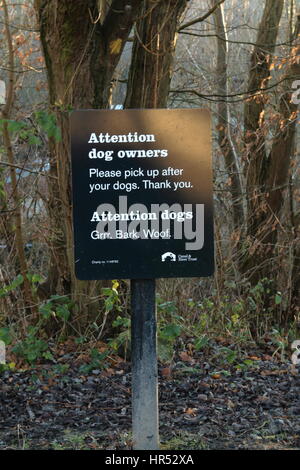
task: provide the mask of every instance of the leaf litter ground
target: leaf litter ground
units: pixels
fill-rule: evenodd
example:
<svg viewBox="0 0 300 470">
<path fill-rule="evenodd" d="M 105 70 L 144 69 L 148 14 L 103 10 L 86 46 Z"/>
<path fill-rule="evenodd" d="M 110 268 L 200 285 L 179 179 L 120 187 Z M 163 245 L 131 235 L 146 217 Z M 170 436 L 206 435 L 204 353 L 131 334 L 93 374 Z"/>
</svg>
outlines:
<svg viewBox="0 0 300 470">
<path fill-rule="evenodd" d="M 261 350 L 244 356 L 241 367 L 236 361 L 225 362 L 220 356 L 212 360 L 210 354 L 202 352 L 192 353 L 186 348 L 175 355 L 172 366 L 159 366 L 159 403 L 161 447 L 168 450 L 217 449 L 300 449 L 300 371 L 276 354 L 270 355 Z M 56 364 L 42 364 L 26 370 L 8 370 L 0 374 L 0 449 L 110 449 L 132 449 L 131 434 L 131 377 L 130 362 L 116 360 L 106 369 L 95 369 L 83 374 L 76 354 L 70 353 L 61 355 Z"/>
</svg>

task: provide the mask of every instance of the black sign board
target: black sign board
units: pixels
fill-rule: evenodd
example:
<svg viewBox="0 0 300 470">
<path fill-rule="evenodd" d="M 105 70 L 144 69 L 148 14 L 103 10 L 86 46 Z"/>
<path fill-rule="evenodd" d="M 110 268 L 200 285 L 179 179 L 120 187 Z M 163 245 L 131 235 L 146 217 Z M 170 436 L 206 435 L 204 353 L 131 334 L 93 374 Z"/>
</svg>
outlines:
<svg viewBox="0 0 300 470">
<path fill-rule="evenodd" d="M 214 268 L 212 188 L 210 115 L 206 109 L 149 109 L 145 110 L 86 110 L 74 111 L 71 116 L 71 139 L 75 264 L 76 277 L 83 280 L 110 279 L 145 279 L 169 277 L 190 277 L 211 276 Z"/>
</svg>

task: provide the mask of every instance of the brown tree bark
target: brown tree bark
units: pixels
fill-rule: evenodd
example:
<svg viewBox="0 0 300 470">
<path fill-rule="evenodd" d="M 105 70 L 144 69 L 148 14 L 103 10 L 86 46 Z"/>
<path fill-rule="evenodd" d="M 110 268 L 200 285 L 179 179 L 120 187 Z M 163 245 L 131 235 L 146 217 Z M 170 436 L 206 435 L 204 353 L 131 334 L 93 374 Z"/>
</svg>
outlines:
<svg viewBox="0 0 300 470">
<path fill-rule="evenodd" d="M 292 102 L 292 84 L 295 79 L 300 77 L 300 14 L 296 19 L 296 24 L 294 33 L 295 45 L 293 48 L 289 66 L 285 76 L 284 88 L 280 100 L 279 109 L 281 118 L 277 125 L 276 131 L 269 157 L 269 169 L 266 184 L 266 195 L 267 209 L 264 214 L 265 218 L 263 229 L 260 236 L 263 238 L 265 247 L 264 256 L 269 259 L 269 253 L 274 251 L 280 226 L 279 221 L 281 210 L 283 206 L 289 180 L 289 174 L 294 153 L 297 121 L 299 123 L 299 104 Z M 299 247 L 300 227 L 300 217 L 298 213 L 294 219 L 292 228 L 293 248 L 292 287 L 291 303 L 292 305 L 291 312 L 287 312 L 286 323 L 297 310 L 299 313 L 300 285 L 300 251 Z M 269 226 L 268 232 L 265 236 L 264 231 L 267 231 L 267 226 Z M 270 230 L 270 227 L 276 227 L 276 230 Z"/>
<path fill-rule="evenodd" d="M 257 188 L 257 185 L 265 181 L 265 175 L 266 157 L 264 127 L 264 114 L 263 114 L 268 96 L 264 91 L 269 82 L 270 74 L 270 66 L 275 49 L 276 40 L 283 9 L 284 0 L 266 0 L 263 15 L 259 26 L 256 43 L 251 58 L 251 66 L 249 75 L 247 91 L 251 97 L 245 102 L 244 111 L 244 125 L 245 133 L 244 137 L 246 149 L 246 163 L 247 189 L 250 193 L 249 200 L 249 210 L 252 214 L 252 205 L 254 201 L 251 196 L 253 192 L 253 188 Z M 253 90 L 262 90 L 252 97 Z"/>
<path fill-rule="evenodd" d="M 261 197 L 264 191 L 264 185 L 267 177 L 268 157 L 265 145 L 265 122 L 264 115 L 265 105 L 268 99 L 268 95 L 263 91 L 269 83 L 270 74 L 270 66 L 275 49 L 276 40 L 278 33 L 279 25 L 283 10 L 284 0 L 266 0 L 263 15 L 259 26 L 256 43 L 251 58 L 251 68 L 249 73 L 248 90 L 250 97 L 246 102 L 244 108 L 244 127 L 245 157 L 245 167 L 248 213 L 247 218 L 248 228 L 247 232 L 250 238 L 255 238 L 257 232 L 260 228 L 262 223 L 261 218 L 264 208 L 264 204 Z M 253 90 L 262 90 L 253 96 L 251 96 Z"/>
<path fill-rule="evenodd" d="M 260 104 L 256 104 L 253 110 L 252 127 L 256 121 L 256 129 L 257 141 L 253 144 L 247 176 L 248 206 L 248 241 L 250 248 L 243 261 L 242 269 L 249 274 L 252 282 L 256 282 L 263 277 L 270 277 L 274 269 L 274 256 L 280 223 L 280 213 L 284 200 L 284 193 L 287 187 L 290 163 L 293 155 L 293 148 L 296 130 L 297 112 L 297 105 L 291 101 L 292 82 L 300 73 L 300 65 L 296 57 L 299 53 L 299 42 L 300 20 L 298 16 L 296 23 L 294 49 L 284 78 L 278 112 L 280 116 L 273 140 L 270 152 L 266 152 L 264 140 L 260 133 L 261 129 L 258 112 L 264 112 Z M 247 107 L 245 119 L 248 124 L 250 111 Z"/>
<path fill-rule="evenodd" d="M 172 63 L 176 42 L 178 23 L 187 5 L 187 0 L 143 0 L 141 4 L 139 15 L 139 20 L 136 25 L 135 36 L 132 55 L 132 60 L 129 75 L 127 93 L 125 104 L 125 108 L 166 108 L 172 72 Z"/>
<path fill-rule="evenodd" d="M 264 274 L 256 268 L 259 263 L 257 255 L 253 250 L 264 219 L 264 211 L 265 205 L 264 200 L 265 186 L 268 168 L 268 156 L 265 145 L 264 111 L 268 96 L 264 91 L 269 82 L 270 74 L 270 66 L 275 48 L 276 40 L 284 4 L 284 0 L 266 0 L 262 18 L 258 30 L 256 43 L 251 58 L 251 65 L 247 87 L 250 97 L 244 104 L 244 133 L 245 155 L 245 170 L 247 201 L 247 235 L 248 243 L 241 259 L 241 271 L 250 275 L 255 283 Z M 253 96 L 253 90 L 262 90 Z"/>
</svg>

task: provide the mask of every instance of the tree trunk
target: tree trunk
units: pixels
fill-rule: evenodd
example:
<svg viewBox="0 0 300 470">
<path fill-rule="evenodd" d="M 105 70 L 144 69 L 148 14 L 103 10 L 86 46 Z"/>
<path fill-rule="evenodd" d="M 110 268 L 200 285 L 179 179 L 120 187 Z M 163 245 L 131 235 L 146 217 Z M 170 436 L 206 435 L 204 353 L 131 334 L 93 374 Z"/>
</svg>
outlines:
<svg viewBox="0 0 300 470">
<path fill-rule="evenodd" d="M 239 169 L 237 163 L 237 157 L 231 137 L 230 130 L 230 115 L 228 103 L 225 100 L 218 103 L 218 142 L 223 155 L 228 176 L 231 178 L 231 185 L 230 187 L 232 199 L 233 221 L 234 231 L 240 233 L 244 223 L 244 214 L 243 205 L 242 186 L 239 173 Z M 217 94 L 226 96 L 228 94 L 227 79 L 227 36 L 224 23 L 223 4 L 214 11 L 214 16 L 217 34 L 217 63 L 218 85 Z M 211 0 L 212 8 L 215 4 L 215 0 Z"/>
<path fill-rule="evenodd" d="M 74 272 L 73 237 L 71 199 L 69 109 L 109 108 L 111 84 L 114 72 L 133 24 L 140 0 L 114 0 L 106 5 L 108 9 L 104 18 L 103 2 L 96 0 L 48 0 L 42 1 L 36 0 L 35 4 L 41 31 L 41 38 L 47 69 L 51 110 L 55 113 L 62 137 L 61 141 L 50 140 L 50 173 L 57 179 L 49 178 L 49 211 L 52 232 L 51 249 L 51 262 L 48 281 L 39 288 L 43 296 L 53 293 L 60 289 L 61 293 L 68 294 L 78 303 L 81 314 L 88 313 L 87 305 L 91 303 L 91 297 L 99 295 L 98 283 L 76 280 Z M 102 18 L 99 17 L 98 7 L 101 7 Z M 98 306 L 94 301 L 93 305 L 97 310 Z"/>
<path fill-rule="evenodd" d="M 139 16 L 139 20 L 137 23 L 130 70 L 129 75 L 127 93 L 125 104 L 125 108 L 166 108 L 169 90 L 172 73 L 172 66 L 173 56 L 175 49 L 178 23 L 187 4 L 187 0 L 144 0 L 141 5 Z"/>
<path fill-rule="evenodd" d="M 274 256 L 280 225 L 280 213 L 284 200 L 284 193 L 287 189 L 290 164 L 293 152 L 297 118 L 297 104 L 292 102 L 292 82 L 300 73 L 300 64 L 296 57 L 299 52 L 300 17 L 298 16 L 295 31 L 294 59 L 292 56 L 283 82 L 283 86 L 279 106 L 280 117 L 278 121 L 270 152 L 261 162 L 260 172 L 257 166 L 256 172 L 249 168 L 248 190 L 253 189 L 249 201 L 249 220 L 248 235 L 252 245 L 252 250 L 245 260 L 244 267 L 250 275 L 254 283 L 263 277 L 270 277 L 270 273 L 274 272 Z"/>
<path fill-rule="evenodd" d="M 279 25 L 282 13 L 284 0 L 266 0 L 263 14 L 258 31 L 256 43 L 252 54 L 248 85 L 248 92 L 250 97 L 246 102 L 244 108 L 244 127 L 245 157 L 246 161 L 245 168 L 247 199 L 247 246 L 243 254 L 240 267 L 243 273 L 248 275 L 252 282 L 256 283 L 261 278 L 271 273 L 266 265 L 264 239 L 267 233 L 271 231 L 269 223 L 269 216 L 266 210 L 267 205 L 266 194 L 268 186 L 267 181 L 270 170 L 271 161 L 266 150 L 265 141 L 266 130 L 264 118 L 265 106 L 268 100 L 268 95 L 264 90 L 269 83 L 270 73 L 270 66 L 275 48 Z M 262 90 L 255 94 L 254 90 Z M 288 154 L 285 159 L 290 159 Z"/>
<path fill-rule="evenodd" d="M 266 152 L 265 147 L 264 120 L 264 109 L 269 96 L 263 91 L 269 83 L 270 73 L 270 66 L 275 48 L 276 41 L 284 4 L 284 0 L 266 0 L 263 15 L 259 26 L 256 43 L 251 58 L 251 66 L 250 70 L 247 90 L 251 98 L 245 101 L 244 112 L 244 126 L 245 132 L 244 137 L 246 148 L 247 189 L 250 191 L 249 204 L 250 213 L 252 211 L 252 204 L 254 204 L 252 197 L 253 189 L 265 181 Z M 252 92 L 256 90 L 261 90 L 261 92 L 255 93 Z"/>
<path fill-rule="evenodd" d="M 2 108 L 1 116 L 4 120 L 3 125 L 3 139 L 4 149 L 6 153 L 8 162 L 10 165 L 10 174 L 12 190 L 11 197 L 13 204 L 13 208 L 11 212 L 13 216 L 13 224 L 10 220 L 5 224 L 5 228 L 10 230 L 4 234 L 7 236 L 7 247 L 11 244 L 14 231 L 15 245 L 17 256 L 16 271 L 21 273 L 23 277 L 22 289 L 25 309 L 36 317 L 37 313 L 36 303 L 31 289 L 31 285 L 28 276 L 28 269 L 25 251 L 22 223 L 22 207 L 16 172 L 14 155 L 8 123 L 9 119 L 11 119 L 11 115 L 14 102 L 15 90 L 14 55 L 13 46 L 13 42 L 10 30 L 8 9 L 6 1 L 3 0 L 5 27 L 5 35 L 8 49 L 9 65 L 9 81 L 5 106 Z"/>
</svg>

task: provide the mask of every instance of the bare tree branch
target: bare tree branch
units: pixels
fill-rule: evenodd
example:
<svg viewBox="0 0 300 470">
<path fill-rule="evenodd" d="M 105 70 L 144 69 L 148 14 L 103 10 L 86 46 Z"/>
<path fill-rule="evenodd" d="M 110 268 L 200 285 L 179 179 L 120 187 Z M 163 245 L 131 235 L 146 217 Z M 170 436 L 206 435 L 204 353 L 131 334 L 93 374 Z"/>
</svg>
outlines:
<svg viewBox="0 0 300 470">
<path fill-rule="evenodd" d="M 176 30 L 178 31 L 176 32 L 181 32 L 182 30 L 187 28 L 197 23 L 202 22 L 206 19 L 212 14 L 213 14 L 218 7 L 226 1 L 224 0 L 220 0 L 217 4 L 212 7 L 206 14 L 201 17 L 199 17 L 184 24 Z"/>
</svg>

